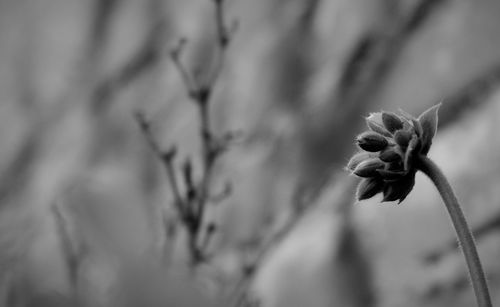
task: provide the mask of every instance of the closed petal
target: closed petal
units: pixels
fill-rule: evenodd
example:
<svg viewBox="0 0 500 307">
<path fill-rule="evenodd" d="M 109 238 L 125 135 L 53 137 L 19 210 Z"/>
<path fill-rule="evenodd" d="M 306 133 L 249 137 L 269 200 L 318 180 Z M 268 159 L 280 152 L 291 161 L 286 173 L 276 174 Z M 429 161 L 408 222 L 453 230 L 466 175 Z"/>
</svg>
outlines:
<svg viewBox="0 0 500 307">
<path fill-rule="evenodd" d="M 422 129 L 422 133 L 421 140 L 422 146 L 421 153 L 425 155 L 427 154 L 431 146 L 433 137 L 436 134 L 438 122 L 438 111 L 441 105 L 441 102 L 423 112 L 418 118 L 418 120 L 421 125 Z"/>
<path fill-rule="evenodd" d="M 415 172 L 411 173 L 413 174 L 408 175 L 406 179 L 401 182 L 400 190 L 401 189 L 399 200 L 398 203 L 399 204 L 406 199 L 406 198 L 412 190 L 415 184 Z"/>
<path fill-rule="evenodd" d="M 422 127 L 420 123 L 417 119 L 412 119 L 411 121 L 416 134 L 416 135 L 420 137 L 422 134 Z"/>
<path fill-rule="evenodd" d="M 397 171 L 404 171 L 404 167 L 403 162 L 402 160 L 397 160 L 395 161 L 386 163 L 384 170 Z"/>
<path fill-rule="evenodd" d="M 413 134 L 412 131 L 408 130 L 400 130 L 396 132 L 394 136 L 394 140 L 396 143 L 397 144 L 402 147 L 405 148 L 408 146 L 409 142 L 410 141 Z"/>
<path fill-rule="evenodd" d="M 382 202 L 388 202 L 395 201 L 399 199 L 399 196 L 398 191 L 396 187 L 394 187 L 393 183 L 389 183 L 391 184 L 386 184 L 383 190 L 383 198 Z"/>
<path fill-rule="evenodd" d="M 384 194 L 383 202 L 394 201 L 398 200 L 400 204 L 404 200 L 414 187 L 415 181 L 415 172 L 412 172 L 400 180 L 389 183 L 387 182 L 383 192 Z"/>
<path fill-rule="evenodd" d="M 371 152 L 376 152 L 380 151 L 384 149 L 388 146 L 388 142 L 386 138 L 382 135 L 376 132 L 372 131 L 368 131 L 359 135 L 356 140 L 359 147 L 364 150 Z"/>
<path fill-rule="evenodd" d="M 399 111 L 402 117 L 406 119 L 406 120 L 410 122 L 414 119 L 415 119 L 415 117 L 407 112 L 403 110 L 400 107 Z"/>
<path fill-rule="evenodd" d="M 360 162 L 357 167 L 354 169 L 353 173 L 358 176 L 366 178 L 378 176 L 377 170 L 379 169 L 383 169 L 385 165 L 383 162 L 376 158 L 371 159 Z"/>
<path fill-rule="evenodd" d="M 393 113 L 389 112 L 383 112 L 382 115 L 382 120 L 385 127 L 389 132 L 394 133 L 394 132 L 403 128 L 403 122 L 400 117 Z"/>
<path fill-rule="evenodd" d="M 371 154 L 367 152 L 362 151 L 357 153 L 351 158 L 346 167 L 346 170 L 352 172 L 361 162 L 371 158 L 373 158 L 374 154 Z"/>
<path fill-rule="evenodd" d="M 392 135 L 388 130 L 384 128 L 382 121 L 382 113 L 378 112 L 376 113 L 372 113 L 366 118 L 366 122 L 369 129 L 373 131 L 381 134 L 387 137 L 392 137 Z"/>
<path fill-rule="evenodd" d="M 372 197 L 381 192 L 382 192 L 384 185 L 383 181 L 377 178 L 366 178 L 361 180 L 357 188 L 356 197 L 358 201 L 368 199 Z"/>
<path fill-rule="evenodd" d="M 390 148 L 388 148 L 382 151 L 379 155 L 380 160 L 381 160 L 385 162 L 392 162 L 396 161 L 401 160 L 401 156 L 397 149 L 394 147 Z"/>
<path fill-rule="evenodd" d="M 417 151 L 418 151 L 419 144 L 419 140 L 417 136 L 413 135 L 408 145 L 405 155 L 404 163 L 404 167 L 405 171 L 408 171 L 413 166 L 412 163 Z"/>
<path fill-rule="evenodd" d="M 400 179 L 406 175 L 406 172 L 402 171 L 391 171 L 382 169 L 376 170 L 384 181 L 395 181 Z"/>
<path fill-rule="evenodd" d="M 370 114 L 366 119 L 366 120 L 377 124 L 381 126 L 383 126 L 382 117 L 382 112 L 373 112 L 375 113 L 370 113 Z"/>
</svg>

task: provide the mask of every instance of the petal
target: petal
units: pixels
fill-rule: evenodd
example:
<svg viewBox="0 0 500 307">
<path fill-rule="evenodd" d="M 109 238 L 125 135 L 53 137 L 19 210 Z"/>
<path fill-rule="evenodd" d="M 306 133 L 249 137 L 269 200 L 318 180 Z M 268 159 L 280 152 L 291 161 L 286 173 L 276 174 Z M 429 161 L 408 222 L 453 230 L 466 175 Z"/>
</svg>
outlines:
<svg viewBox="0 0 500 307">
<path fill-rule="evenodd" d="M 383 198 L 382 202 L 389 202 L 394 201 L 399 199 L 399 195 L 396 187 L 394 187 L 394 183 L 389 183 L 391 184 L 386 184 L 383 191 Z"/>
<path fill-rule="evenodd" d="M 400 195 L 398 203 L 399 204 L 406 199 L 406 198 L 412 190 L 415 184 L 415 172 L 410 173 L 405 180 L 401 181 L 400 189 L 401 189 Z"/>
<path fill-rule="evenodd" d="M 403 122 L 400 117 L 393 113 L 387 112 L 383 112 L 382 115 L 382 120 L 385 127 L 389 132 L 394 133 L 394 132 L 403 128 Z"/>
<path fill-rule="evenodd" d="M 380 169 L 376 171 L 380 174 L 380 175 L 384 181 L 393 181 L 398 180 L 405 176 L 407 173 L 403 171 L 392 171 Z"/>
<path fill-rule="evenodd" d="M 419 140 L 417 136 L 413 135 L 408 145 L 405 155 L 404 163 L 404 167 L 405 171 L 407 171 L 411 169 L 413 163 L 412 163 L 417 151 L 418 151 L 419 144 Z"/>
<path fill-rule="evenodd" d="M 369 129 L 373 131 L 381 134 L 387 137 L 392 137 L 391 133 L 386 130 L 383 126 L 371 121 L 367 120 L 367 125 L 369 128 Z"/>
<path fill-rule="evenodd" d="M 376 152 L 380 151 L 384 149 L 388 146 L 388 142 L 386 138 L 382 135 L 376 132 L 371 131 L 367 131 L 359 135 L 356 140 L 359 147 L 364 150 L 371 152 Z"/>
<path fill-rule="evenodd" d="M 383 162 L 376 158 L 372 158 L 367 160 L 363 161 L 354 169 L 353 173 L 358 176 L 366 178 L 378 176 L 377 170 L 379 169 L 383 169 L 385 165 Z"/>
<path fill-rule="evenodd" d="M 408 145 L 411 139 L 413 134 L 412 131 L 408 130 L 398 130 L 394 135 L 394 140 L 396 143 L 397 144 L 403 148 L 406 148 Z"/>
<path fill-rule="evenodd" d="M 382 126 L 383 126 L 382 116 L 382 112 L 373 112 L 375 113 L 370 113 L 370 114 L 367 118 L 366 116 L 366 120 L 379 125 Z"/>
<path fill-rule="evenodd" d="M 438 111 L 441 105 L 441 102 L 423 112 L 418 118 L 419 123 L 421 124 L 422 130 L 421 142 L 422 146 L 421 153 L 425 155 L 427 154 L 431 146 L 433 137 L 436 133 L 438 122 Z"/>
<path fill-rule="evenodd" d="M 404 200 L 411 191 L 415 183 L 415 172 L 413 172 L 402 179 L 397 181 L 386 184 L 383 191 L 384 195 L 382 202 L 399 200 L 398 204 Z"/>
<path fill-rule="evenodd" d="M 401 160 L 401 156 L 399 152 L 396 147 L 393 146 L 393 147 L 383 150 L 379 155 L 380 160 L 381 160 L 384 162 L 391 162 Z"/>
<path fill-rule="evenodd" d="M 374 155 L 367 152 L 362 151 L 355 154 L 350 160 L 345 168 L 348 171 L 354 171 L 355 168 L 363 161 L 368 159 L 373 158 Z"/>
<path fill-rule="evenodd" d="M 409 123 L 410 122 L 414 119 L 417 119 L 414 116 L 408 113 L 400 108 L 399 111 L 402 117 L 406 119 Z"/>
<path fill-rule="evenodd" d="M 382 113 L 378 112 L 376 113 L 372 113 L 366 118 L 366 122 L 369 129 L 373 131 L 381 134 L 387 137 L 392 137 L 391 133 L 384 128 L 382 121 Z"/>
<path fill-rule="evenodd" d="M 421 136 L 422 134 L 422 127 L 420 123 L 417 119 L 412 119 L 412 121 L 411 121 L 415 132 L 417 136 Z"/>
<path fill-rule="evenodd" d="M 397 171 L 404 171 L 404 167 L 403 162 L 404 161 L 398 160 L 395 161 L 386 163 L 384 170 Z"/>
<path fill-rule="evenodd" d="M 383 181 L 377 178 L 366 178 L 361 180 L 357 188 L 356 197 L 358 201 L 368 199 L 383 191 L 384 184 Z"/>
</svg>

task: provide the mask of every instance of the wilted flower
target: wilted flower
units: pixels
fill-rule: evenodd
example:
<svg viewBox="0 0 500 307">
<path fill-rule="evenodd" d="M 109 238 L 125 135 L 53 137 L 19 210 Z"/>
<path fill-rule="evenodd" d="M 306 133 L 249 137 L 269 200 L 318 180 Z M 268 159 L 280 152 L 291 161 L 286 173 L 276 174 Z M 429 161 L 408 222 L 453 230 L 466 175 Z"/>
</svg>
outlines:
<svg viewBox="0 0 500 307">
<path fill-rule="evenodd" d="M 361 150 L 352 157 L 346 168 L 355 175 L 363 178 L 357 188 L 357 199 L 362 200 L 370 198 L 382 192 L 384 197 L 382 201 L 403 201 L 414 187 L 416 170 L 415 163 L 419 156 L 425 156 L 429 152 L 437 127 L 437 114 L 440 104 L 427 109 L 417 119 L 401 110 L 401 115 L 388 112 L 373 113 L 366 119 L 369 130 L 362 133 L 356 139 L 357 144 Z"/>
</svg>

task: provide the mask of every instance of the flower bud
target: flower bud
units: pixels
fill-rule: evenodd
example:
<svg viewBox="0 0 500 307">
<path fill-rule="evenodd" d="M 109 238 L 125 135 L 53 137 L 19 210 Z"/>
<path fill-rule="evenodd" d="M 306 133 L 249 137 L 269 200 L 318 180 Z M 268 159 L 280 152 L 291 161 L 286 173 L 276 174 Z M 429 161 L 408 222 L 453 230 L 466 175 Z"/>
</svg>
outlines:
<svg viewBox="0 0 500 307">
<path fill-rule="evenodd" d="M 361 181 L 357 188 L 356 197 L 358 201 L 368 199 L 383 191 L 384 184 L 383 181 L 378 178 L 366 178 L 362 180 Z"/>
<path fill-rule="evenodd" d="M 394 132 L 403 128 L 403 121 L 396 114 L 387 112 L 383 112 L 382 115 L 382 120 L 385 127 L 389 132 L 394 133 Z"/>
<path fill-rule="evenodd" d="M 406 150 L 404 161 L 404 170 L 408 170 L 413 167 L 412 166 L 412 162 L 416 154 L 415 153 L 419 148 L 420 146 L 418 137 L 415 135 L 413 135 L 410 141 Z"/>
<path fill-rule="evenodd" d="M 404 170 L 403 160 L 397 160 L 392 162 L 387 162 L 384 169 L 386 170 L 395 171 L 399 171 Z"/>
<path fill-rule="evenodd" d="M 377 170 L 379 169 L 383 169 L 385 165 L 383 162 L 376 158 L 371 158 L 362 162 L 354 169 L 353 173 L 358 176 L 367 178 L 372 177 L 378 176 L 378 174 Z"/>
<path fill-rule="evenodd" d="M 412 132 L 409 130 L 399 130 L 395 132 L 394 137 L 394 141 L 400 146 L 404 148 L 406 148 L 412 136 Z"/>
<path fill-rule="evenodd" d="M 434 106 L 425 111 L 419 116 L 418 121 L 421 125 L 422 129 L 422 154 L 427 154 L 431 146 L 433 138 L 436 132 L 438 123 L 438 111 L 442 103 Z"/>
<path fill-rule="evenodd" d="M 401 156 L 397 151 L 395 148 L 387 148 L 380 153 L 379 158 L 384 162 L 391 162 L 399 160 L 401 160 Z"/>
<path fill-rule="evenodd" d="M 393 181 L 401 179 L 406 173 L 403 171 L 392 171 L 381 169 L 377 170 L 377 171 L 384 181 Z"/>
<path fill-rule="evenodd" d="M 388 142 L 386 138 L 380 134 L 376 132 L 370 131 L 368 131 L 363 133 L 357 137 L 357 143 L 360 148 L 367 151 L 372 152 L 376 152 L 380 151 L 384 149 L 388 146 Z"/>
<path fill-rule="evenodd" d="M 358 152 L 351 158 L 346 167 L 346 170 L 351 172 L 363 161 L 372 158 L 372 154 L 365 152 Z"/>
<path fill-rule="evenodd" d="M 390 201 L 394 201 L 398 200 L 398 204 L 402 202 L 412 190 L 415 183 L 415 173 L 411 173 L 406 176 L 400 180 L 396 181 L 390 183 L 385 185 L 383 193 L 384 195 L 383 202 Z"/>
<path fill-rule="evenodd" d="M 366 122 L 369 129 L 382 135 L 388 137 L 392 137 L 392 134 L 384 127 L 383 126 L 382 120 L 382 116 L 380 112 L 376 112 L 378 113 L 372 113 L 366 118 Z"/>
</svg>

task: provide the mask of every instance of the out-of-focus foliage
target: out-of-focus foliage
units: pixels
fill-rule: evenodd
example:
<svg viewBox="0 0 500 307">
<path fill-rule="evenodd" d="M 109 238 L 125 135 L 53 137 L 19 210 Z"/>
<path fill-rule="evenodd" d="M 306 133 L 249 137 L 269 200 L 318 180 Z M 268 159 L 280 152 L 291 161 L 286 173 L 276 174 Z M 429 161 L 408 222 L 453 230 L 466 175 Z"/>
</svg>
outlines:
<svg viewBox="0 0 500 307">
<path fill-rule="evenodd" d="M 477 239 L 495 302 L 500 304 L 499 223 L 500 143 L 498 139 L 500 60 L 499 50 L 500 4 L 495 0 L 462 1 L 456 0 L 313 0 L 227 0 L 226 9 L 228 25 L 235 19 L 238 25 L 210 106 L 213 129 L 218 133 L 241 131 L 242 136 L 217 163 L 210 189 L 216 194 L 229 182 L 232 186 L 232 195 L 216 206 L 210 206 L 205 224 L 217 223 L 217 232 L 208 245 L 211 261 L 193 269 L 188 266 L 183 228 L 177 225 L 175 238 L 165 237 L 161 212 L 165 211 L 175 226 L 176 216 L 165 172 L 135 123 L 133 113 L 140 109 L 151 122 L 156 139 L 162 147 L 178 146 L 178 168 L 186 157 L 194 160 L 194 177 L 201 177 L 199 123 L 195 106 L 187 97 L 184 84 L 168 55 L 180 38 L 188 39 L 183 59 L 189 69 L 203 78 L 209 71 L 214 49 L 215 25 L 211 0 L 0 0 L 0 306 L 224 306 L 248 262 L 261 252 L 269 237 L 271 244 L 259 262 L 248 292 L 264 306 L 471 306 L 473 301 L 462 259 L 454 247 L 454 234 L 436 193 L 428 181 L 418 175 L 415 190 L 401 206 L 376 204 L 380 199 L 354 205 L 354 181 L 341 171 L 353 149 L 352 139 L 361 129 L 368 112 L 401 108 L 416 114 L 443 100 L 439 129 L 430 154 L 451 178 L 473 227 L 477 228 Z M 283 225 L 292 225 L 279 237 Z"/>
</svg>

